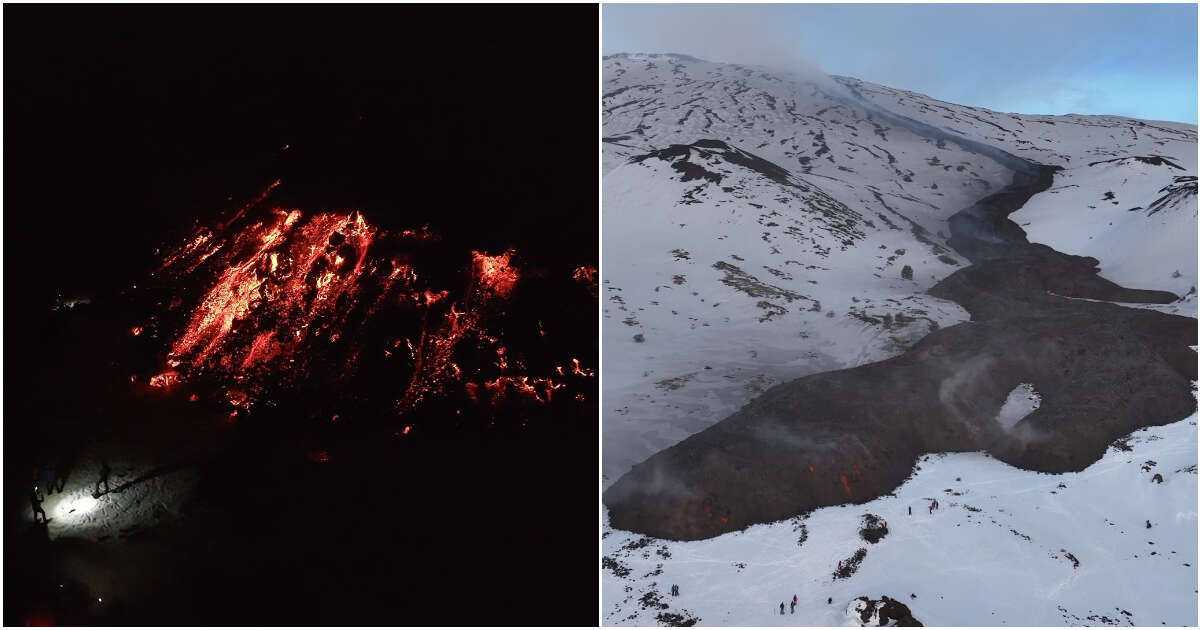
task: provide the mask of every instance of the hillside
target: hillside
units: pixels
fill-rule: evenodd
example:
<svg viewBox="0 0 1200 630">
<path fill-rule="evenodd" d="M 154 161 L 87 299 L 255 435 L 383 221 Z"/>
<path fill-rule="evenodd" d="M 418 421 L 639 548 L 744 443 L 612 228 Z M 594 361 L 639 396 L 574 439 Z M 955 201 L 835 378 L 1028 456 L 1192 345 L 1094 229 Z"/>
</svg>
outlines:
<svg viewBox="0 0 1200 630">
<path fill-rule="evenodd" d="M 846 78 L 706 62 L 680 55 L 614 55 L 605 59 L 603 188 L 605 624 L 843 624 L 908 614 L 931 625 L 1195 623 L 1195 571 L 1195 484 L 1196 142 L 1195 126 L 1105 116 L 1030 116 L 989 112 Z M 1139 523 L 1134 514 L 1063 503 L 1056 494 L 1086 478 L 1089 497 L 1128 494 L 1139 511 L 1174 517 L 1179 576 L 1109 556 L 1092 569 L 1079 558 L 1104 553 L 1108 526 L 1128 531 Z M 990 528 L 950 531 L 975 521 L 944 518 L 914 530 L 898 511 L 906 504 L 919 510 L 940 495 L 967 519 L 988 517 L 998 533 L 1027 542 L 1065 536 L 1054 523 L 1012 515 L 1028 508 L 1070 514 L 1072 547 L 1008 546 Z M 1115 478 L 1116 459 L 1145 426 L 1166 427 L 1154 434 L 1180 465 L 1140 487 Z M 1136 611 L 1079 574 L 1144 571 L 1153 606 Z M 987 463 L 989 484 L 1004 476 L 1007 496 L 994 490 L 986 507 L 950 499 L 981 488 L 958 489 L 976 465 L 928 469 L 930 458 Z M 857 540 L 845 521 L 867 513 L 903 525 L 875 547 Z M 797 583 L 804 617 L 775 616 L 792 591 Z M 1022 502 L 1048 478 L 1056 484 L 1048 504 Z M 1069 576 L 1043 566 L 1042 556 L 1071 563 Z M 914 484 L 947 489 L 948 495 L 914 493 Z M 670 583 L 684 587 L 679 601 L 668 595 Z M 1176 491 L 1155 492 L 1165 475 Z M 988 585 L 955 593 L 957 582 Z M 854 576 L 858 567 L 872 566 L 869 580 Z M 994 599 L 1023 603 L 1016 608 L 993 605 Z M 969 571 L 984 560 L 996 571 Z"/>
</svg>

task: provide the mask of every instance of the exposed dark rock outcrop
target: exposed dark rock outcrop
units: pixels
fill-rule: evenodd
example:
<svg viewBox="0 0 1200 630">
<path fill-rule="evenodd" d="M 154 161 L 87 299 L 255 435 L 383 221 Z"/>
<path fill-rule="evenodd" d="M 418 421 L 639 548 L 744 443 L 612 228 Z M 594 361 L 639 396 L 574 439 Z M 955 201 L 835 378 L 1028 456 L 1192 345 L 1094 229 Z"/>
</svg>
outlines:
<svg viewBox="0 0 1200 630">
<path fill-rule="evenodd" d="M 807 184 L 782 167 L 749 152 L 730 146 L 722 140 L 702 139 L 688 145 L 677 144 L 643 155 L 632 158 L 631 162 L 640 163 L 652 157 L 672 163 L 674 169 L 685 174 L 683 181 L 702 178 L 718 184 L 722 179 L 722 175 L 707 170 L 689 159 L 694 151 L 699 159 L 707 159 L 714 155 L 720 156 L 724 161 L 741 166 L 756 172 L 770 180 L 782 185 L 801 189 L 807 192 L 810 188 Z"/>
<path fill-rule="evenodd" d="M 859 548 L 849 557 L 840 561 L 837 568 L 833 574 L 833 579 L 845 579 L 850 577 L 857 571 L 867 554 L 866 548 Z"/>
<path fill-rule="evenodd" d="M 876 515 L 872 514 L 867 514 L 863 516 L 862 523 L 859 533 L 861 538 L 873 544 L 878 542 L 890 532 L 885 522 Z"/>
<path fill-rule="evenodd" d="M 880 600 L 873 600 L 865 596 L 856 598 L 855 609 L 861 621 L 861 625 L 908 627 L 923 627 L 922 623 L 914 618 L 909 608 L 904 604 L 883 594 Z"/>
</svg>

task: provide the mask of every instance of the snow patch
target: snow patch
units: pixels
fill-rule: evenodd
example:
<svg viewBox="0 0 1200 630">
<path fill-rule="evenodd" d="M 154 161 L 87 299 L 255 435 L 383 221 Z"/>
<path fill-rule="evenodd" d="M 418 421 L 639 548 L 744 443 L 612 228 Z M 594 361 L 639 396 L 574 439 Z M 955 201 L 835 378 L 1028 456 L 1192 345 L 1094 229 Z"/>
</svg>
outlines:
<svg viewBox="0 0 1200 630">
<path fill-rule="evenodd" d="M 1016 469 L 982 453 L 928 454 L 919 460 L 913 476 L 893 493 L 864 504 L 824 507 L 804 517 L 757 526 L 705 540 L 684 542 L 648 539 L 642 545 L 628 545 L 644 536 L 610 528 L 605 514 L 603 553 L 625 571 L 603 571 L 603 625 L 653 625 L 656 613 L 686 610 L 704 625 L 823 626 L 859 625 L 852 601 L 864 594 L 890 593 L 905 603 L 915 618 L 929 626 L 1029 626 L 1098 625 L 1107 619 L 1121 624 L 1194 626 L 1197 621 L 1197 492 L 1196 461 L 1196 414 L 1173 424 L 1139 430 L 1123 439 L 1130 451 L 1110 448 L 1101 459 L 1081 472 L 1052 475 Z M 863 543 L 857 534 L 864 510 L 888 521 L 890 534 L 873 547 L 853 576 L 834 580 L 835 567 Z M 678 583 L 681 595 L 661 598 L 670 610 L 641 610 L 640 596 Z M 1141 465 L 1153 459 L 1164 473 L 1165 483 L 1149 483 Z M 779 615 L 779 601 L 790 601 L 794 593 L 799 599 L 795 614 Z M 934 497 L 941 506 L 931 514 L 926 508 Z"/>
<path fill-rule="evenodd" d="M 103 459 L 85 453 L 72 468 L 60 492 L 47 493 L 45 488 L 39 489 L 45 500 L 42 506 L 50 520 L 47 526 L 49 538 L 78 537 L 100 542 L 114 541 L 178 516 L 180 508 L 199 480 L 195 468 L 185 467 L 178 468 L 157 466 L 151 462 L 110 459 L 109 492 L 96 493 Z M 25 500 L 22 512 L 26 521 L 33 522 L 33 514 Z"/>
<path fill-rule="evenodd" d="M 1021 383 L 1010 392 L 996 417 L 996 421 L 1007 430 L 1012 429 L 1016 424 L 1039 408 L 1041 403 L 1041 395 L 1035 390 L 1033 385 L 1028 383 Z"/>
</svg>

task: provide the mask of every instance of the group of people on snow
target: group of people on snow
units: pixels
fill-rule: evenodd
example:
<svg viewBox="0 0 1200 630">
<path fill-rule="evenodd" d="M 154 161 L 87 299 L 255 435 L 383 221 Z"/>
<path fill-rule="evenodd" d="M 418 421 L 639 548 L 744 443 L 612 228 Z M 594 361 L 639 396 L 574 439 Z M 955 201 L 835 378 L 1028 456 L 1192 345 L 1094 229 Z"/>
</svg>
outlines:
<svg viewBox="0 0 1200 630">
<path fill-rule="evenodd" d="M 41 506 L 49 495 L 56 491 L 60 494 L 64 491 L 65 477 L 58 475 L 54 463 L 50 462 L 45 466 L 33 468 L 30 495 L 31 504 L 35 523 L 46 524 L 49 520 L 45 511 Z M 106 460 L 102 460 L 100 472 L 92 497 L 97 499 L 104 494 L 111 492 L 109 481 L 111 469 Z M 102 484 L 104 488 L 104 493 L 99 492 Z M 44 490 L 44 496 L 38 492 Z"/>
<path fill-rule="evenodd" d="M 934 498 L 928 507 L 930 515 L 935 510 L 940 508 L 938 500 Z M 794 594 L 790 606 L 791 615 L 795 613 L 795 608 L 798 603 L 798 597 Z M 779 615 L 785 615 L 786 602 L 779 603 Z M 672 594 L 677 595 L 678 586 L 672 585 Z M 882 528 L 887 528 L 887 521 L 880 521 L 879 524 Z M 840 572 L 843 568 L 843 561 L 839 560 L 837 565 Z M 908 506 L 908 513 L 911 517 L 912 511 L 911 506 Z M 832 597 L 827 599 L 827 603 L 832 604 Z M 1149 527 L 1149 521 L 1147 521 L 1147 527 Z"/>
<path fill-rule="evenodd" d="M 49 519 L 41 505 L 45 500 L 43 495 L 38 492 L 43 491 L 46 498 L 55 491 L 62 493 L 65 479 L 56 475 L 55 463 L 51 462 L 43 466 L 33 468 L 30 493 L 30 498 L 34 515 L 34 521 L 39 522 L 39 514 L 44 525 Z"/>
<path fill-rule="evenodd" d="M 790 606 L 790 613 L 793 614 L 795 613 L 795 609 L 798 603 L 798 596 L 794 594 Z M 785 602 L 780 602 L 780 614 L 784 616 Z M 827 604 L 832 604 L 832 597 L 827 597 Z"/>
</svg>

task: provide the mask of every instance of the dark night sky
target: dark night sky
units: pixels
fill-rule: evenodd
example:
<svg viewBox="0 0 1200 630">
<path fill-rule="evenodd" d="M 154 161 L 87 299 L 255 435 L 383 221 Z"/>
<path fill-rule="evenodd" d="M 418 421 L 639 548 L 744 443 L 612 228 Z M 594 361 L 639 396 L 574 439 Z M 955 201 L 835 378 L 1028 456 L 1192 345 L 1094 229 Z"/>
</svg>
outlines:
<svg viewBox="0 0 1200 630">
<path fill-rule="evenodd" d="M 278 176 L 284 181 L 277 200 L 356 207 L 383 222 L 403 227 L 428 220 L 502 240 L 521 239 L 546 256 L 560 255 L 563 242 L 582 249 L 580 258 L 595 259 L 594 221 L 585 222 L 594 234 L 562 234 L 563 215 L 595 212 L 590 152 L 592 72 L 583 55 L 591 39 L 540 25 L 569 15 L 591 20 L 592 8 L 538 9 L 314 7 L 70 7 L 54 14 L 35 6 L 8 6 L 6 37 L 6 221 L 11 282 L 27 253 L 41 252 L 36 287 L 86 291 L 132 279 L 170 230 L 244 198 Z M 549 182 L 571 178 L 571 186 Z"/>
<path fill-rule="evenodd" d="M 46 408 L 84 417 L 93 403 L 69 384 L 106 366 L 108 348 L 89 349 L 95 340 L 57 330 L 58 320 L 47 316 L 56 295 L 110 295 L 145 278 L 158 247 L 172 245 L 193 223 L 245 202 L 276 178 L 283 180 L 270 202 L 309 209 L 357 209 L 385 229 L 430 226 L 443 235 L 446 260 L 466 260 L 470 250 L 518 249 L 526 266 L 558 269 L 598 263 L 595 137 L 597 6 L 203 5 L 5 5 L 5 463 L 22 455 Z M 553 419 L 552 428 L 500 438 L 444 435 L 418 450 L 381 454 L 366 436 L 347 442 L 346 451 L 369 453 L 325 478 L 304 479 L 305 488 L 264 486 L 253 449 L 272 441 L 266 426 L 245 430 L 240 445 L 206 473 L 205 500 L 230 511 L 278 503 L 284 516 L 258 515 L 228 553 L 254 552 L 227 576 L 221 564 L 194 569 L 195 601 L 159 601 L 129 619 L 151 623 L 542 624 L 592 625 L 596 621 L 595 497 L 598 414 Z M 585 312 L 586 324 L 569 343 L 596 365 L 599 332 Z M 6 623 L 22 602 L 13 562 L 6 561 Z M 93 355 L 74 366 L 73 354 L 84 348 Z M 180 610 L 178 618 L 156 616 L 162 610 Z M 553 295 L 537 308 L 560 307 Z M 49 388 L 47 374 L 66 379 Z"/>
</svg>

